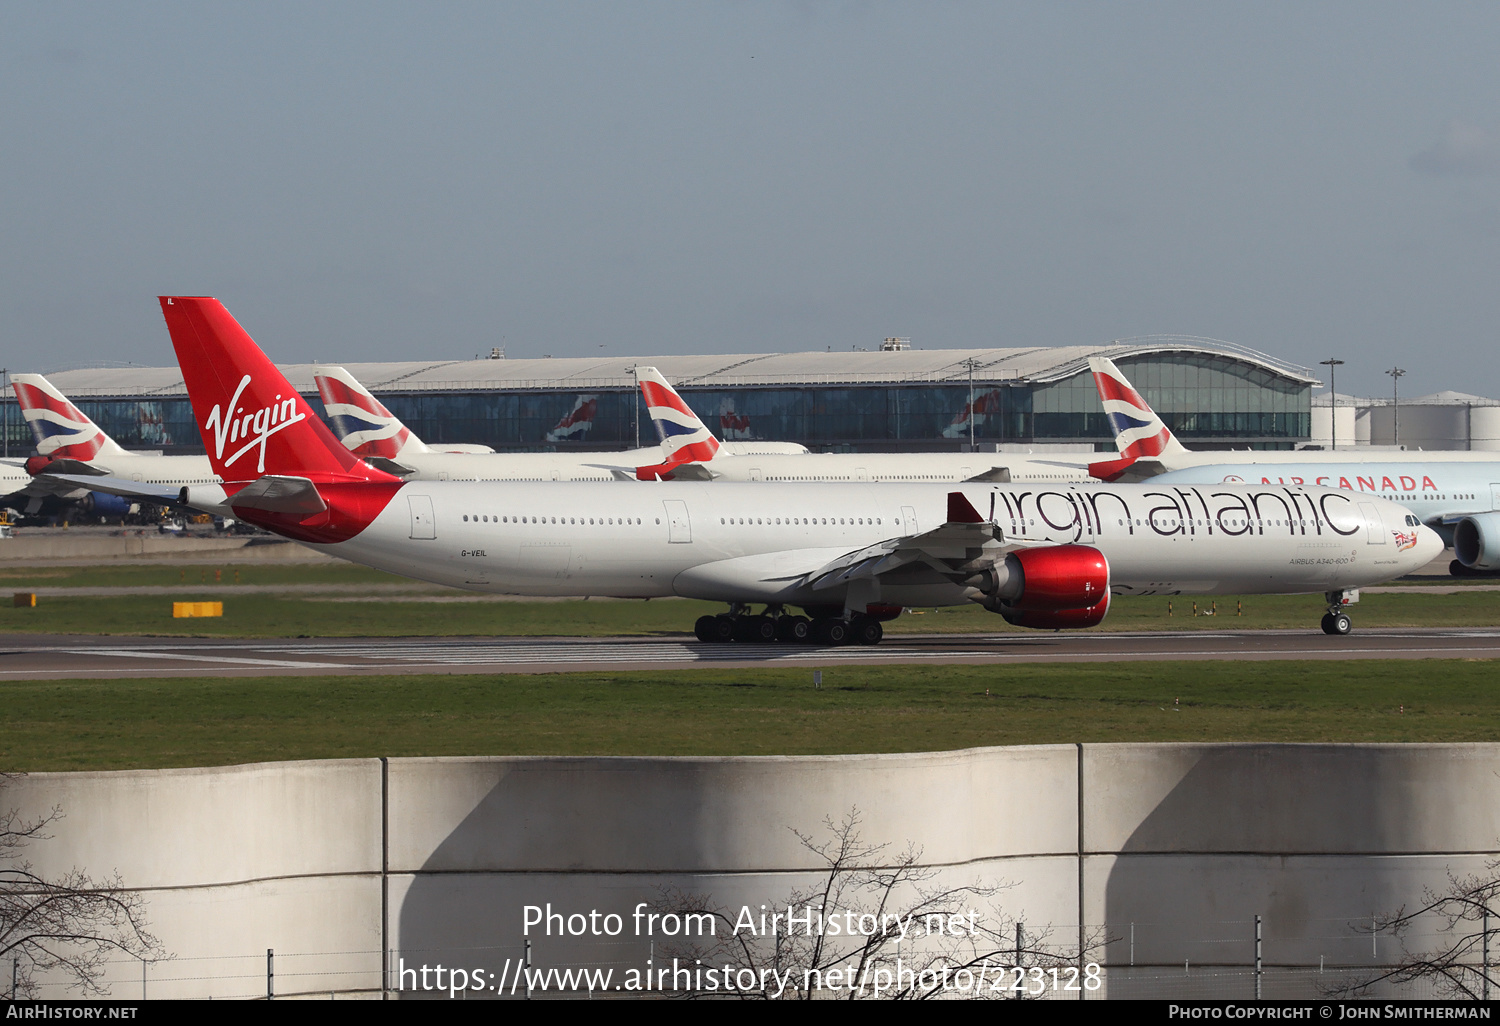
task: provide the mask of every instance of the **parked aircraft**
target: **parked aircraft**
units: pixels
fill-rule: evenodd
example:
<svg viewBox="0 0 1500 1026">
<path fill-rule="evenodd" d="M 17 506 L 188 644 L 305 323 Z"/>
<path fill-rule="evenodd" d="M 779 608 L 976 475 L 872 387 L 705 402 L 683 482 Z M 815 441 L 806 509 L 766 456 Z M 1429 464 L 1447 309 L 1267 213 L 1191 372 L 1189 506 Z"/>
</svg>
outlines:
<svg viewBox="0 0 1500 1026">
<path fill-rule="evenodd" d="M 24 462 L 31 481 L 28 492 L 39 508 L 42 496 L 51 495 L 78 503 L 87 511 L 104 515 L 119 515 L 129 512 L 133 499 L 142 499 L 164 505 L 174 505 L 182 486 L 211 484 L 219 481 L 206 456 L 170 456 L 130 452 L 119 445 L 40 374 L 12 374 L 11 381 L 25 420 L 32 429 L 38 454 Z"/>
<path fill-rule="evenodd" d="M 444 444 L 429 446 L 420 439 L 342 366 L 317 366 L 314 372 L 319 392 L 334 431 L 349 449 L 373 466 L 409 480 L 456 480 L 607 481 L 635 479 L 639 467 L 660 465 L 671 460 L 659 446 L 615 452 L 494 453 L 488 446 Z M 805 447 L 794 443 L 727 443 L 726 453 L 774 452 L 787 455 L 806 452 Z"/>
<path fill-rule="evenodd" d="M 885 482 L 908 483 L 933 482 L 1090 482 L 1087 453 L 1072 462 L 1033 459 L 1021 454 L 932 452 L 922 453 L 828 453 L 789 457 L 772 454 L 740 455 L 726 451 L 656 367 L 636 367 L 640 388 L 668 459 L 660 466 L 642 466 L 637 476 L 648 479 L 790 482 Z"/>
<path fill-rule="evenodd" d="M 1332 487 L 1391 499 L 1405 505 L 1425 524 L 1437 530 L 1456 554 L 1457 572 L 1500 570 L 1500 462 L 1481 452 L 1458 452 L 1323 450 L 1262 451 L 1189 451 L 1176 440 L 1169 428 L 1109 360 L 1091 359 L 1091 367 L 1123 456 L 1137 468 L 1149 467 L 1151 483 L 1208 485 L 1220 483 Z"/>
<path fill-rule="evenodd" d="M 1313 487 L 983 486 L 684 483 L 674 488 L 629 483 L 603 490 L 587 483 L 408 482 L 364 463 L 335 438 L 219 302 L 204 297 L 161 297 L 161 304 L 210 460 L 225 482 L 219 494 L 243 519 L 337 556 L 410 577 L 484 591 L 537 595 L 687 596 L 727 602 L 729 615 L 702 618 L 694 627 L 703 640 L 813 638 L 824 643 L 880 641 L 881 623 L 909 605 L 979 603 L 1021 627 L 1091 627 L 1106 616 L 1111 594 L 1323 592 L 1330 602 L 1324 630 L 1348 632 L 1345 604 L 1359 587 L 1404 574 L 1440 551 L 1440 539 L 1394 502 Z M 751 602 L 766 604 L 765 615 L 750 616 Z M 813 619 L 789 614 L 799 606 Z"/>
</svg>

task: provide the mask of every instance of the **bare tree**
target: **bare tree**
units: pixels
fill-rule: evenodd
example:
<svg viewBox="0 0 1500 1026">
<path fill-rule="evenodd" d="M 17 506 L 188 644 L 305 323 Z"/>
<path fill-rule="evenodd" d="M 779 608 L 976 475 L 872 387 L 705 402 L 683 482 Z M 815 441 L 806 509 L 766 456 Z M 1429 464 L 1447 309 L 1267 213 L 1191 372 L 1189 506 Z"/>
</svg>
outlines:
<svg viewBox="0 0 1500 1026">
<path fill-rule="evenodd" d="M 1051 971 L 1058 969 L 1065 984 L 1071 976 L 1075 991 L 1084 981 L 1079 957 L 1049 947 L 1049 930 L 1022 931 L 989 904 L 1003 887 L 978 883 L 956 886 L 933 886 L 937 873 L 921 865 L 922 849 L 910 844 L 898 852 L 861 838 L 859 810 L 853 808 L 839 823 L 825 818 L 825 841 L 793 830 L 802 846 L 817 857 L 822 866 L 816 886 L 793 891 L 768 913 L 812 918 L 810 925 L 767 929 L 763 920 L 746 929 L 745 917 L 757 918 L 759 910 L 725 908 L 707 896 L 668 891 L 654 907 L 659 913 L 710 918 L 715 926 L 709 936 L 678 937 L 656 947 L 658 968 L 670 957 L 680 963 L 723 968 L 724 975 L 748 971 L 756 980 L 773 979 L 778 986 L 677 992 L 684 998 L 715 997 L 810 999 L 816 996 L 918 1000 L 949 994 L 993 998 L 1034 997 L 1055 986 Z M 825 929 L 828 915 L 838 918 L 837 928 Z"/>
<path fill-rule="evenodd" d="M 38 820 L 24 820 L 16 808 L 0 815 L 0 964 L 15 983 L 3 979 L 0 985 L 11 997 L 36 997 L 39 977 L 59 974 L 89 995 L 105 993 L 102 980 L 109 957 L 120 952 L 148 963 L 167 957 L 157 939 L 148 931 L 142 896 L 124 888 L 118 874 L 96 881 L 78 867 L 52 880 L 38 873 L 24 856 L 31 843 L 49 838 L 48 827 L 64 816 L 60 807 L 55 807 Z"/>
<path fill-rule="evenodd" d="M 1422 906 L 1410 912 L 1404 907 L 1391 915 L 1374 917 L 1373 931 L 1393 934 L 1402 944 L 1402 957 L 1395 965 L 1371 976 L 1353 980 L 1336 989 L 1341 996 L 1361 997 L 1380 985 L 1396 986 L 1427 982 L 1440 992 L 1459 999 L 1484 1000 L 1500 993 L 1490 945 L 1500 927 L 1500 860 L 1488 861 L 1485 873 L 1460 876 L 1449 872 L 1449 886 L 1441 892 L 1425 888 Z M 1437 933 L 1441 941 L 1432 950 L 1413 952 L 1406 949 L 1406 941 L 1415 934 L 1419 925 L 1435 921 L 1440 923 Z"/>
</svg>

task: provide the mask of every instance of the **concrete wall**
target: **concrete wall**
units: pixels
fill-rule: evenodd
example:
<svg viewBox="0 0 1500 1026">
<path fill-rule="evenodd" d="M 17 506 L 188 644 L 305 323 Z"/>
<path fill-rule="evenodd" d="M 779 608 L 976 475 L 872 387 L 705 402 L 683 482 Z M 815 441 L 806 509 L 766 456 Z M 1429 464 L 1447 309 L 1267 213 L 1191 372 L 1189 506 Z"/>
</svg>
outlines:
<svg viewBox="0 0 1500 1026">
<path fill-rule="evenodd" d="M 198 537 L 184 538 L 154 532 L 109 534 L 74 532 L 59 528 L 19 528 L 13 537 L 0 542 L 0 565 L 34 566 L 60 562 L 79 561 L 91 564 L 116 561 L 240 563 L 278 562 L 330 562 L 333 558 L 293 542 L 239 537 L 208 538 Z"/>
<path fill-rule="evenodd" d="M 551 902 L 557 912 L 629 912 L 670 889 L 711 895 L 722 906 L 773 904 L 818 881 L 821 861 L 792 831 L 825 841 L 824 820 L 860 810 L 862 839 L 900 849 L 913 842 L 938 883 L 1003 885 L 981 916 L 1023 918 L 1033 936 L 1051 927 L 1053 947 L 1072 948 L 1081 913 L 1110 965 L 1244 963 L 1251 952 L 1249 919 L 1262 914 L 1268 963 L 1368 962 L 1371 938 L 1353 928 L 1369 916 L 1409 905 L 1452 872 L 1478 871 L 1500 848 L 1500 745 L 1063 745 L 901 755 L 779 758 L 502 758 L 358 760 L 122 773 L 37 774 L 10 780 L 2 802 L 33 818 L 57 803 L 67 814 L 29 854 L 45 873 L 81 866 L 145 890 L 153 927 L 179 959 L 149 968 L 152 997 L 263 994 L 265 948 L 277 949 L 279 993 L 353 991 L 378 987 L 383 946 L 410 965 L 441 963 L 493 970 L 521 955 L 523 906 Z M 535 965 L 590 962 L 640 965 L 652 949 L 627 933 L 618 939 L 532 936 Z M 120 996 L 139 993 L 139 966 L 118 970 Z"/>
</svg>

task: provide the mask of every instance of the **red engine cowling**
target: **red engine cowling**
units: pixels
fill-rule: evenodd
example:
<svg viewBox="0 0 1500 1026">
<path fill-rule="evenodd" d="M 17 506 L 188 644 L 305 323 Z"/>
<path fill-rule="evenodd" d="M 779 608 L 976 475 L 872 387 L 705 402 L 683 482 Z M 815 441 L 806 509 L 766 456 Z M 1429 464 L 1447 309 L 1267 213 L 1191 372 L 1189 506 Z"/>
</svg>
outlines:
<svg viewBox="0 0 1500 1026">
<path fill-rule="evenodd" d="M 1094 626 L 1103 620 L 1109 608 L 1109 567 L 1104 554 L 1095 547 L 1084 545 L 1060 545 L 1041 548 L 1023 549 L 1008 555 L 1003 574 L 995 574 L 996 587 L 985 604 L 1014 625 L 1042 629 L 1083 628 Z"/>
<path fill-rule="evenodd" d="M 1019 595 L 1005 604 L 1019 610 L 1053 611 L 1091 609 L 1107 598 L 1109 590 L 1109 568 L 1104 554 L 1095 547 L 1084 545 L 1060 545 L 1020 550 L 1012 554 L 1022 570 L 1022 589 Z"/>
<path fill-rule="evenodd" d="M 1080 629 L 1096 626 L 1105 619 L 1111 598 L 1106 591 L 1104 598 L 1094 606 L 1086 609 L 1044 610 L 1027 610 L 1004 606 L 999 607 L 1000 614 L 1008 623 L 1020 627 L 1035 629 Z"/>
</svg>

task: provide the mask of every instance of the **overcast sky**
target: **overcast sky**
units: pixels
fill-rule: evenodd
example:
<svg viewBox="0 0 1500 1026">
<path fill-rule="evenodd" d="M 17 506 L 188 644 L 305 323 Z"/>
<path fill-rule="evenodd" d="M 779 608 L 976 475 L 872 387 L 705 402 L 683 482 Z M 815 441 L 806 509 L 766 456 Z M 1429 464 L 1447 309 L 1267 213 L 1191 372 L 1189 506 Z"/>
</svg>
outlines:
<svg viewBox="0 0 1500 1026">
<path fill-rule="evenodd" d="M 1403 395 L 1453 388 L 1500 397 L 1496 326 L 1500 300 L 1500 4 L 1360 3 L 1343 4 L 811 3 L 279 4 L 5 3 L 0 19 L 0 364 L 22 371 L 111 360 L 170 365 L 172 352 L 154 298 L 159 292 L 217 295 L 278 361 L 465 358 L 503 344 L 513 357 L 844 350 L 896 334 L 926 348 L 1082 344 L 1156 332 L 1225 338 L 1302 364 L 1342 357 L 1339 391 L 1389 395 L 1388 367 L 1404 366 Z"/>
</svg>

